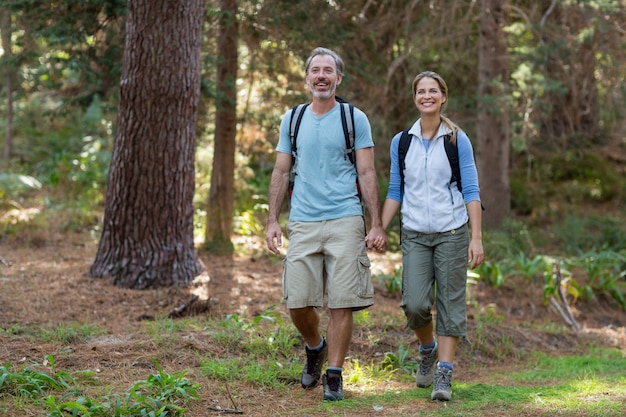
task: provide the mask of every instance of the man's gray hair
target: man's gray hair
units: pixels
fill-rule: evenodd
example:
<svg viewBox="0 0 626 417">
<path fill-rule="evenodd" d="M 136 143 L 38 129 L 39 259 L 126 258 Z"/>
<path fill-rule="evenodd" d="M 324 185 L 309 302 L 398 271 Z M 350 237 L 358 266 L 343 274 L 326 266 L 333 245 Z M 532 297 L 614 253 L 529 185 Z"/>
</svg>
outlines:
<svg viewBox="0 0 626 417">
<path fill-rule="evenodd" d="M 327 48 L 322 47 L 318 47 L 313 50 L 311 54 L 308 58 L 306 62 L 305 69 L 305 73 L 308 74 L 310 65 L 312 59 L 319 55 L 327 55 L 331 56 L 334 60 L 336 65 L 336 69 L 338 74 L 343 74 L 344 67 L 344 63 L 341 57 L 335 52 Z"/>
</svg>

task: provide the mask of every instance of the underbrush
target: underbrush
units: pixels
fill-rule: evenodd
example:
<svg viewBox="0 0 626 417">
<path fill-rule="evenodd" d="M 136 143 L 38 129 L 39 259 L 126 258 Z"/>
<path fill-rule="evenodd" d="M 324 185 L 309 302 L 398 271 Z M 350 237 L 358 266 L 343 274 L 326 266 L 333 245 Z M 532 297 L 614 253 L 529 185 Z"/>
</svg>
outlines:
<svg viewBox="0 0 626 417">
<path fill-rule="evenodd" d="M 420 412 L 434 412 L 442 416 L 495 416 L 514 416 L 529 410 L 536 416 L 564 415 L 573 416 L 621 416 L 626 386 L 626 359 L 618 349 L 582 343 L 573 337 L 570 349 L 562 349 L 558 355 L 519 345 L 519 339 L 502 322 L 494 310 L 483 310 L 473 319 L 477 326 L 470 331 L 476 338 L 470 346 L 462 345 L 458 360 L 463 373 L 454 384 L 454 399 L 443 408 L 428 398 L 430 390 L 415 389 L 413 375 L 417 366 L 416 349 L 408 344 L 402 315 L 384 317 L 363 311 L 355 316 L 356 344 L 366 341 L 371 349 L 355 349 L 344 365 L 344 386 L 349 398 L 339 403 L 314 402 L 304 410 L 296 403 L 277 414 L 249 404 L 241 406 L 250 391 L 271 393 L 272 398 L 288 397 L 292 391 L 300 392 L 299 379 L 303 364 L 302 341 L 284 313 L 279 313 L 272 307 L 254 317 L 246 318 L 236 315 L 187 318 L 175 321 L 165 318 L 146 323 L 116 350 L 130 355 L 132 345 L 151 343 L 154 348 L 117 360 L 135 362 L 150 356 L 153 370 L 126 386 L 101 369 L 68 367 L 62 370 L 51 353 L 40 363 L 4 364 L 0 367 L 0 410 L 13 416 L 40 415 L 48 417 L 73 416 L 196 416 L 199 409 L 236 414 L 283 416 L 303 415 L 342 416 L 361 416 L 376 411 L 388 416 L 408 416 Z M 49 348 L 63 357 L 66 367 L 73 362 L 72 357 L 90 346 L 99 335 L 97 327 L 86 326 L 81 339 L 55 338 Z M 26 328 L 0 333 L 0 340 L 23 338 L 36 343 L 62 330 Z M 175 358 L 197 356 L 197 367 L 180 370 Z M 208 387 L 217 388 L 228 401 L 217 405 L 207 399 L 217 396 Z M 382 353 L 372 356 L 371 350 Z"/>
</svg>

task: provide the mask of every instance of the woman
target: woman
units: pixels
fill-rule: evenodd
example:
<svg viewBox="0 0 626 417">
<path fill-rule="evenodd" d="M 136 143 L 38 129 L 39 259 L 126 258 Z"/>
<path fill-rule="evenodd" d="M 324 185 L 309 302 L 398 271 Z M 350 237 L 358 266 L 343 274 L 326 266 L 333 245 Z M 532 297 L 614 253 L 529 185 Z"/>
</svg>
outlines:
<svg viewBox="0 0 626 417">
<path fill-rule="evenodd" d="M 403 182 L 398 159 L 398 148 L 401 132 L 394 137 L 390 149 L 391 161 L 389 190 L 382 210 L 383 228 L 387 228 L 394 215 L 401 209 L 402 220 L 403 286 L 402 307 L 407 318 L 407 325 L 414 331 L 420 342 L 421 363 L 416 375 L 416 386 L 427 387 L 434 383 L 431 400 L 451 400 L 451 382 L 454 359 L 459 338 L 466 336 L 466 286 L 468 261 L 473 269 L 484 261 L 481 226 L 482 214 L 477 173 L 471 144 L 467 135 L 442 113 L 448 99 L 447 85 L 439 74 L 429 71 L 417 75 L 412 84 L 414 101 L 421 116 L 409 130 L 411 144 L 406 154 Z M 462 188 L 451 182 L 452 170 L 444 145 L 447 134 L 451 143 L 457 145 Z M 435 299 L 435 287 L 437 317 L 435 330 L 431 310 Z M 471 240 L 469 236 L 468 220 L 471 226 Z"/>
</svg>

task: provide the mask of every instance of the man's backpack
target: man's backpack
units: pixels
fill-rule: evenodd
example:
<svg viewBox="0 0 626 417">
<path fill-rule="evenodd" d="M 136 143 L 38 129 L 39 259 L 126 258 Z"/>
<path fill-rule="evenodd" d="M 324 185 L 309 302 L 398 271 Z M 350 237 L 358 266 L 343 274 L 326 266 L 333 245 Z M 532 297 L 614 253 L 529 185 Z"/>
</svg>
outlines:
<svg viewBox="0 0 626 417">
<path fill-rule="evenodd" d="M 450 182 L 451 184 L 456 181 L 457 187 L 460 192 L 462 191 L 462 187 L 458 154 L 458 147 L 456 142 L 453 144 L 451 140 L 451 134 L 444 135 L 444 146 L 452 171 Z M 407 153 L 411 143 L 411 136 L 409 133 L 409 129 L 405 129 L 402 133 L 398 147 L 398 162 L 401 180 L 401 192 L 404 193 L 404 180 L 405 160 Z"/>
<path fill-rule="evenodd" d="M 346 146 L 346 154 L 352 164 L 356 166 L 355 137 L 354 108 L 352 104 L 345 101 L 339 97 L 336 97 L 336 101 L 340 104 L 341 117 Z M 292 158 L 291 173 L 289 187 L 289 196 L 291 196 L 293 189 L 295 170 L 295 164 L 297 152 L 297 137 L 304 112 L 309 103 L 294 106 L 291 113 L 289 134 L 290 136 L 292 151 Z M 360 198 L 360 190 L 357 179 L 357 193 Z"/>
</svg>

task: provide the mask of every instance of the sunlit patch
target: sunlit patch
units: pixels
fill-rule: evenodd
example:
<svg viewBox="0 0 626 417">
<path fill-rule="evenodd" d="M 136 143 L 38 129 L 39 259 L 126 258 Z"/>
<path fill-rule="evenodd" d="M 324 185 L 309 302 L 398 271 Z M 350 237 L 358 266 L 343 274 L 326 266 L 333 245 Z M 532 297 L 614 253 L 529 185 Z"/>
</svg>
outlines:
<svg viewBox="0 0 626 417">
<path fill-rule="evenodd" d="M 38 215 L 42 211 L 38 208 L 15 208 L 8 210 L 0 215 L 0 223 L 5 224 L 15 224 L 30 221 Z"/>
<path fill-rule="evenodd" d="M 205 271 L 196 277 L 195 278 L 192 283 L 192 288 L 190 292 L 195 295 L 201 300 L 204 301 L 209 300 L 210 296 L 210 291 L 209 287 L 210 279 L 209 273 Z"/>
</svg>

